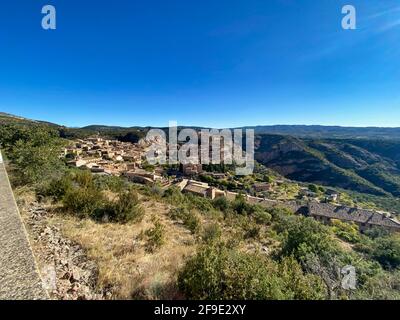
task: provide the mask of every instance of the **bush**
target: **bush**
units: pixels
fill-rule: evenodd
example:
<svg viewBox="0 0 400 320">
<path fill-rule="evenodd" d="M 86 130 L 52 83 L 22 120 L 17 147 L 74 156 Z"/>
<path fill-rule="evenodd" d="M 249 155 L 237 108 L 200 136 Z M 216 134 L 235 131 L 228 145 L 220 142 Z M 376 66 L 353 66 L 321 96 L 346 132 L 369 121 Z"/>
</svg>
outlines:
<svg viewBox="0 0 400 320">
<path fill-rule="evenodd" d="M 80 187 L 85 188 L 95 188 L 93 176 L 91 172 L 87 170 L 80 170 L 75 172 L 73 179 Z"/>
<path fill-rule="evenodd" d="M 214 208 L 219 210 L 222 211 L 226 211 L 228 209 L 229 205 L 228 200 L 224 197 L 218 197 L 214 199 L 213 198 L 212 204 Z"/>
<path fill-rule="evenodd" d="M 172 208 L 169 212 L 169 217 L 174 220 L 176 221 L 180 220 L 182 221 L 187 213 L 186 214 L 187 209 L 185 207 L 181 206 L 180 207 L 174 208 Z"/>
<path fill-rule="evenodd" d="M 371 253 L 372 258 L 379 262 L 384 268 L 389 270 L 398 268 L 400 265 L 400 239 L 394 235 L 390 237 L 378 238 L 373 245 L 372 254 Z"/>
<path fill-rule="evenodd" d="M 95 188 L 90 188 L 76 187 L 78 188 L 68 189 L 62 201 L 65 209 L 73 212 L 79 217 L 88 217 L 93 215 L 96 210 L 102 210 L 104 207 L 105 200 L 104 196 L 101 191 Z"/>
<path fill-rule="evenodd" d="M 153 220 L 154 226 L 151 228 L 145 231 L 145 235 L 147 236 L 147 240 L 146 249 L 149 252 L 153 252 L 164 244 L 165 240 L 165 226 L 158 220 L 160 219 L 153 218 Z"/>
<path fill-rule="evenodd" d="M 65 175 L 59 179 L 54 179 L 49 182 L 49 184 L 44 186 L 37 191 L 37 195 L 39 195 L 53 198 L 53 200 L 57 201 L 61 201 L 67 192 L 71 190 L 73 187 L 72 181 L 70 176 L 66 175 Z"/>
<path fill-rule="evenodd" d="M 102 190 L 109 190 L 116 193 L 119 193 L 129 188 L 127 182 L 120 177 L 114 176 L 100 175 L 98 175 L 94 177 L 94 183 L 96 187 Z"/>
<path fill-rule="evenodd" d="M 185 207 L 181 206 L 181 207 L 171 209 L 169 213 L 170 218 L 174 220 L 181 221 L 192 233 L 196 233 L 199 231 L 200 227 L 200 220 L 196 213 L 192 210 L 190 210 Z"/>
<path fill-rule="evenodd" d="M 219 240 L 220 239 L 222 234 L 220 226 L 216 223 L 212 223 L 212 224 L 207 225 L 204 229 L 203 233 L 202 238 L 205 243 L 212 243 Z"/>
<path fill-rule="evenodd" d="M 300 264 L 292 257 L 286 257 L 282 259 L 279 265 L 279 273 L 283 280 L 285 285 L 286 291 L 287 299 L 304 300 L 316 300 L 325 299 L 327 295 L 326 287 L 324 283 L 321 278 L 315 275 L 311 274 L 305 274 L 302 269 Z"/>
<path fill-rule="evenodd" d="M 400 300 L 400 271 L 399 270 L 392 272 L 380 272 L 369 277 L 361 289 L 356 291 L 355 294 L 354 299 L 371 300 Z"/>
<path fill-rule="evenodd" d="M 137 193 L 132 190 L 126 192 L 120 192 L 119 196 L 117 201 L 106 204 L 106 211 L 108 214 L 110 220 L 116 222 L 125 223 L 131 221 L 137 222 L 141 221 L 144 215 L 144 211 L 140 204 Z"/>
<path fill-rule="evenodd" d="M 346 241 L 353 243 L 359 242 L 361 237 L 360 235 L 358 226 L 354 223 L 350 223 L 344 222 L 341 221 L 336 219 L 332 219 L 331 224 L 332 222 L 332 229 L 335 234 L 340 238 Z"/>
<path fill-rule="evenodd" d="M 250 225 L 245 231 L 244 238 L 247 239 L 251 238 L 254 239 L 259 239 L 260 237 L 260 232 L 261 230 L 259 226 L 255 225 Z"/>
<path fill-rule="evenodd" d="M 174 186 L 169 188 L 164 192 L 164 197 L 166 198 L 169 203 L 176 205 L 183 204 L 185 201 L 185 197 L 180 190 L 180 189 Z"/>
<path fill-rule="evenodd" d="M 155 184 L 151 186 L 151 194 L 158 198 L 160 198 L 164 196 L 164 191 L 160 185 L 156 184 Z"/>
<path fill-rule="evenodd" d="M 199 212 L 204 213 L 208 213 L 214 211 L 214 207 L 209 199 L 189 194 L 187 194 L 186 196 L 185 194 L 187 205 L 190 209 L 197 209 Z"/>
<path fill-rule="evenodd" d="M 278 230 L 282 231 L 284 236 L 281 254 L 284 256 L 290 256 L 292 255 L 300 262 L 305 260 L 307 255 L 312 254 L 319 257 L 333 253 L 337 250 L 337 245 L 333 239 L 331 230 L 325 226 L 311 218 L 306 218 L 302 216 L 287 216 L 279 222 Z"/>
<path fill-rule="evenodd" d="M 183 222 L 186 227 L 194 234 L 198 232 L 200 229 L 200 221 L 199 217 L 195 214 L 193 212 L 189 211 L 189 213 L 185 218 Z"/>
<path fill-rule="evenodd" d="M 178 287 L 188 299 L 209 299 L 213 300 L 254 299 L 268 300 L 283 299 L 319 299 L 324 297 L 325 290 L 319 278 L 315 276 L 305 276 L 294 260 L 290 265 L 287 261 L 281 268 L 278 263 L 259 255 L 241 252 L 235 249 L 229 248 L 220 243 L 209 245 L 204 245 L 195 256 L 188 260 L 178 275 Z"/>
<path fill-rule="evenodd" d="M 293 215 L 293 212 L 287 208 L 283 207 L 275 207 L 270 209 L 269 210 L 270 215 L 271 213 L 272 220 L 280 220 L 281 218 Z"/>
<path fill-rule="evenodd" d="M 381 237 L 385 237 L 390 235 L 390 231 L 387 230 L 379 227 L 376 227 L 369 229 L 364 232 L 365 235 L 372 239 L 380 238 Z"/>
<path fill-rule="evenodd" d="M 41 185 L 42 183 L 61 176 L 66 167 L 59 157 L 60 152 L 65 143 L 58 136 L 58 132 L 46 126 L 33 124 L 32 126 L 4 125 L 0 125 L 0 143 L 5 149 L 7 156 L 11 161 L 16 170 L 13 172 L 14 176 L 14 182 L 20 185 Z"/>
<path fill-rule="evenodd" d="M 185 266 L 180 272 L 178 276 L 178 286 L 188 299 L 194 299 L 228 300 L 232 299 L 283 299 L 284 295 L 281 289 L 281 284 L 278 278 L 276 277 L 277 271 L 275 266 L 258 256 L 242 253 L 225 247 L 221 245 L 204 246 L 196 255 L 187 262 Z"/>
<path fill-rule="evenodd" d="M 263 210 L 255 210 L 252 214 L 252 216 L 256 222 L 256 223 L 261 224 L 269 224 L 271 220 L 271 214 Z"/>
<path fill-rule="evenodd" d="M 238 195 L 235 200 L 231 203 L 232 209 L 238 214 L 242 215 L 246 215 L 250 213 L 251 211 L 251 205 L 248 204 L 244 196 L 242 195 Z"/>
</svg>

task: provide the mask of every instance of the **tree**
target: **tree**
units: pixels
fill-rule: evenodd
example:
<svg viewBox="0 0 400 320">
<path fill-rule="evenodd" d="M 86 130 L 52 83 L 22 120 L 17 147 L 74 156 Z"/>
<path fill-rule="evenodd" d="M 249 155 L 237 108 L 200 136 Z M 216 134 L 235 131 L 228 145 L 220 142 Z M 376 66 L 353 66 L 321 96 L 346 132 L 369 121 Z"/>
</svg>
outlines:
<svg viewBox="0 0 400 320">
<path fill-rule="evenodd" d="M 64 209 L 70 211 L 79 217 L 89 217 L 97 214 L 96 211 L 104 209 L 105 198 L 101 191 L 95 188 L 91 187 L 86 188 L 82 187 L 76 187 L 68 190 L 62 200 Z"/>
<path fill-rule="evenodd" d="M 376 260 L 386 269 L 397 269 L 400 265 L 400 239 L 394 235 L 390 236 L 381 238 L 377 238 L 373 247 L 372 252 L 372 257 Z"/>
<path fill-rule="evenodd" d="M 321 256 L 326 255 L 337 250 L 337 244 L 332 240 L 332 230 L 311 218 L 307 218 L 302 216 L 286 216 L 280 223 L 280 229 L 285 230 L 285 235 L 282 245 L 281 255 L 286 256 L 293 255 L 298 261 L 302 261 L 306 258 L 307 254 L 312 253 Z"/>
<path fill-rule="evenodd" d="M 342 239 L 349 242 L 354 243 L 359 242 L 361 237 L 360 235 L 358 226 L 353 222 L 343 222 L 339 220 L 335 219 L 332 219 L 331 223 L 332 225 L 332 229 L 335 234 Z"/>
<path fill-rule="evenodd" d="M 283 283 L 277 275 L 277 268 L 275 264 L 259 256 L 249 254 L 241 253 L 233 249 L 229 249 L 221 244 L 203 246 L 196 255 L 188 261 L 178 275 L 178 286 L 188 299 L 213 299 L 218 300 L 241 299 L 285 299 L 282 289 Z"/>
<path fill-rule="evenodd" d="M 222 211 L 226 211 L 228 209 L 229 205 L 228 200 L 227 201 L 226 197 L 218 197 L 214 199 L 213 198 L 212 204 L 214 207 L 215 208 Z"/>
<path fill-rule="evenodd" d="M 243 299 L 259 299 L 263 300 L 278 299 L 323 299 L 326 295 L 326 290 L 321 279 L 314 275 L 305 275 L 301 269 L 300 265 L 292 258 L 285 259 L 281 262 L 276 262 L 261 255 L 241 252 L 236 249 L 227 247 L 224 243 L 213 243 L 202 246 L 194 257 L 188 260 L 178 275 L 178 286 L 188 299 L 215 299 L 220 300 Z"/>
<path fill-rule="evenodd" d="M 52 129 L 48 127 L 32 125 L 31 127 L 14 125 L 7 125 L 1 128 L 1 137 L 0 143 L 6 149 L 7 155 L 16 169 L 14 173 L 17 184 L 40 184 L 53 178 L 61 176 L 65 167 L 59 156 L 62 148 L 65 143 L 58 137 L 58 131 Z"/>
<path fill-rule="evenodd" d="M 346 265 L 343 261 L 345 257 L 342 253 L 333 237 L 332 232 L 329 228 L 311 218 L 306 218 L 302 216 L 281 216 L 276 225 L 277 230 L 283 232 L 283 238 L 281 252 L 277 255 L 281 259 L 291 256 L 297 260 L 306 272 L 319 276 L 325 284 L 328 294 L 331 299 L 335 298 L 340 290 L 340 280 L 341 276 L 340 271 L 342 267 Z"/>
<path fill-rule="evenodd" d="M 116 222 L 125 223 L 131 221 L 137 222 L 141 221 L 144 215 L 144 209 L 140 206 L 140 202 L 137 194 L 133 189 L 128 191 L 123 191 L 119 193 L 118 201 L 109 203 L 106 211 L 108 212 L 110 220 Z"/>
</svg>

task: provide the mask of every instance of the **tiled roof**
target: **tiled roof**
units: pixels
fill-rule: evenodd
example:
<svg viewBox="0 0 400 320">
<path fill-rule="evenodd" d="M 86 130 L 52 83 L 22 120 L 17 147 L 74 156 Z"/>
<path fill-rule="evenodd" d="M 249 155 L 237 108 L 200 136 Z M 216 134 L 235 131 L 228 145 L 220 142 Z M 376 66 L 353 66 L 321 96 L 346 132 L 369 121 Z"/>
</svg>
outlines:
<svg viewBox="0 0 400 320">
<path fill-rule="evenodd" d="M 373 211 L 364 209 L 355 208 L 344 206 L 336 206 L 329 204 L 313 202 L 309 202 L 309 211 L 310 215 L 324 216 L 330 218 L 349 221 L 353 221 L 359 223 L 365 223 L 383 226 L 399 228 L 400 230 L 400 223 L 396 220 L 386 216 L 378 212 Z"/>
</svg>

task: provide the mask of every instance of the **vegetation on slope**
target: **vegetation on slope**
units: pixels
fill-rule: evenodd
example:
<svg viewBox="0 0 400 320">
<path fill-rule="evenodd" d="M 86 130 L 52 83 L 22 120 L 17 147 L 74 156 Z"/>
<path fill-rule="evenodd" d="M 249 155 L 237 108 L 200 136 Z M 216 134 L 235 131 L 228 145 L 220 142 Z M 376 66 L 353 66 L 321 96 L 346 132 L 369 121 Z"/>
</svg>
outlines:
<svg viewBox="0 0 400 320">
<path fill-rule="evenodd" d="M 52 202 L 53 216 L 49 216 L 49 223 L 54 220 L 61 225 L 64 233 L 86 249 L 90 258 L 99 264 L 98 285 L 112 288 L 115 298 L 147 298 L 256 299 L 399 299 L 400 238 L 398 234 L 390 234 L 374 229 L 364 235 L 355 233 L 354 226 L 335 223 L 331 226 L 326 226 L 310 218 L 294 215 L 290 211 L 280 208 L 267 208 L 247 203 L 241 195 L 232 201 L 218 199 L 213 201 L 203 198 L 185 195 L 175 188 L 165 190 L 155 187 L 138 187 L 116 177 L 94 177 L 87 172 L 68 169 L 58 155 L 57 146 L 62 146 L 63 141 L 51 127 L 46 125 L 28 126 L 14 124 L 1 127 L 1 143 L 14 167 L 13 171 L 15 186 L 28 186 L 35 190 L 40 200 Z M 344 289 L 341 284 L 343 277 L 340 271 L 347 264 L 355 267 L 357 278 L 356 290 Z"/>
</svg>

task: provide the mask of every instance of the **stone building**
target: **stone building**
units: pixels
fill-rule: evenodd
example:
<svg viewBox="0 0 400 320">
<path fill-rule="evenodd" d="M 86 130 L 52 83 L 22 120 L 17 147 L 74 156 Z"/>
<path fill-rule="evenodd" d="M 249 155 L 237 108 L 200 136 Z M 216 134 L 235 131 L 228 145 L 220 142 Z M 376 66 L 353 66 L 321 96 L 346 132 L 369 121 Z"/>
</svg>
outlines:
<svg viewBox="0 0 400 320">
<path fill-rule="evenodd" d="M 344 206 L 335 206 L 331 204 L 314 202 L 315 201 L 309 203 L 308 208 L 308 215 L 321 222 L 328 223 L 333 219 L 337 219 L 342 221 L 353 222 L 357 224 L 361 232 L 362 232 L 375 227 L 380 227 L 390 231 L 400 231 L 400 222 L 391 217 L 386 213 L 382 213 L 375 211 Z"/>
</svg>

